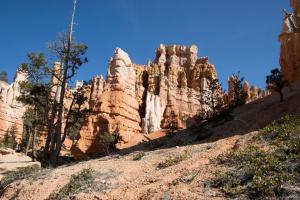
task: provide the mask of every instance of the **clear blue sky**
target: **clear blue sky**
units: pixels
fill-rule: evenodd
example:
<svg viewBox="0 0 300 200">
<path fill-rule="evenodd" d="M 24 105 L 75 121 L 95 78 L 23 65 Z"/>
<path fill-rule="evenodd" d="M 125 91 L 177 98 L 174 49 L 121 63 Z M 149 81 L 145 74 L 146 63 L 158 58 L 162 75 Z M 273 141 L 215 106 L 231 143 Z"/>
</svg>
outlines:
<svg viewBox="0 0 300 200">
<path fill-rule="evenodd" d="M 155 55 L 155 50 L 160 43 L 188 45 L 195 44 L 199 47 L 199 56 L 209 56 L 211 62 L 215 65 L 221 81 L 226 84 L 228 75 L 239 70 L 250 83 L 265 87 L 265 75 L 273 68 L 279 66 L 279 47 L 278 36 L 280 32 L 282 19 L 282 8 L 289 8 L 289 0 L 173 0 L 79 0 L 78 11 L 76 17 L 75 37 L 89 46 L 87 56 L 90 62 L 82 68 L 76 78 L 86 80 L 97 74 L 106 74 L 107 62 L 116 47 L 120 47 L 127 52 L 133 61 L 142 65 L 149 59 L 153 59 Z M 15 71 L 19 64 L 26 61 L 26 52 L 46 52 L 46 43 L 55 40 L 58 32 L 66 31 L 70 19 L 72 0 L 0 0 L 0 71 L 5 70 L 9 73 L 9 80 L 11 81 Z"/>
</svg>

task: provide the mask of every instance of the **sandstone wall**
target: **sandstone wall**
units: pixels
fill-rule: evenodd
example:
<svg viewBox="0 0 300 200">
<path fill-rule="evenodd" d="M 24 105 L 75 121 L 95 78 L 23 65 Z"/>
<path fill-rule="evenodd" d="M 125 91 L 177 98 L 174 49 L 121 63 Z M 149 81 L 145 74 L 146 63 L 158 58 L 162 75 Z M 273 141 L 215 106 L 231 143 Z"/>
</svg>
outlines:
<svg viewBox="0 0 300 200">
<path fill-rule="evenodd" d="M 280 63 L 282 72 L 286 80 L 287 80 L 291 83 L 293 83 L 300 80 L 300 23 L 300 0 L 291 0 L 291 6 L 293 9 L 293 13 L 288 13 L 286 12 L 284 17 L 281 34 L 280 33 L 279 40 L 281 44 L 280 55 Z"/>
<path fill-rule="evenodd" d="M 185 128 L 185 120 L 198 114 L 200 109 L 205 106 L 201 100 L 201 96 L 208 90 L 209 80 L 217 78 L 217 76 L 214 65 L 210 64 L 207 57 L 197 57 L 198 49 L 195 45 L 189 47 L 173 45 L 167 46 L 161 45 L 156 51 L 155 59 L 149 62 L 145 65 L 134 64 L 126 52 L 117 47 L 109 63 L 108 70 L 106 79 L 95 77 L 92 82 L 92 87 L 89 107 L 93 110 L 92 115 L 88 117 L 81 131 L 79 140 L 76 147 L 72 150 L 75 155 L 93 154 L 97 153 L 101 150 L 98 143 L 99 135 L 108 132 L 119 131 L 124 141 L 118 146 L 121 148 L 129 147 L 140 142 L 145 139 L 142 135 L 168 127 L 169 122 L 174 116 L 178 128 Z"/>
<path fill-rule="evenodd" d="M 27 75 L 19 71 L 17 71 L 15 75 L 13 83 L 9 85 L 10 84 L 0 81 L 0 138 L 4 136 L 5 135 L 7 130 L 14 124 L 17 126 L 17 138 L 21 138 L 22 136 L 23 129 L 22 116 L 26 109 L 23 105 L 17 102 L 16 98 L 19 96 L 20 92 L 19 86 L 19 82 L 26 80 Z"/>
</svg>

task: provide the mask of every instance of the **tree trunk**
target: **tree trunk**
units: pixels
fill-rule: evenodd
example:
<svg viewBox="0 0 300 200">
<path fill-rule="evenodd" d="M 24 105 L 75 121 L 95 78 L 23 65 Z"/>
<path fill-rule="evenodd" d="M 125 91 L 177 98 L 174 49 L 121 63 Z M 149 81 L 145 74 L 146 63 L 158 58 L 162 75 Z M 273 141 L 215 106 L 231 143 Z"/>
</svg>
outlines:
<svg viewBox="0 0 300 200">
<path fill-rule="evenodd" d="M 213 113 L 214 114 L 210 117 L 214 117 L 215 115 L 215 108 L 214 97 L 212 93 L 212 98 L 211 96 L 212 100 L 212 103 L 211 101 Z"/>
<path fill-rule="evenodd" d="M 48 160 L 49 150 L 51 142 L 55 141 L 51 138 L 53 138 L 53 131 L 54 121 L 56 114 L 56 105 L 53 105 L 52 108 L 51 116 L 49 121 L 47 133 L 47 138 L 45 144 L 45 146 L 43 152 L 43 158 L 46 162 Z"/>
<path fill-rule="evenodd" d="M 47 137 L 45 142 L 45 146 L 43 150 L 43 159 L 46 161 L 48 157 L 49 150 L 51 139 L 51 133 L 48 132 Z"/>
<path fill-rule="evenodd" d="M 53 106 L 51 111 L 50 109 L 49 102 L 49 100 L 51 97 L 51 90 L 45 93 L 46 97 L 46 110 L 44 118 L 45 122 L 47 122 L 47 128 L 48 126 L 47 133 L 47 137 L 45 143 L 45 145 L 43 151 L 43 155 L 42 157 L 44 161 L 46 161 L 48 156 L 49 148 L 51 139 L 51 135 L 50 128 L 52 126 L 53 122 L 52 118 L 53 114 L 53 113 L 50 112 L 53 110 Z M 50 88 L 52 88 L 51 86 Z"/>
<path fill-rule="evenodd" d="M 52 145 L 54 148 L 51 153 L 51 157 L 50 160 L 52 167 L 56 167 L 58 162 L 58 158 L 61 150 L 62 144 L 62 137 L 61 139 L 62 131 L 62 123 L 63 117 L 64 103 L 64 99 L 66 88 L 67 81 L 68 77 L 69 59 L 71 47 L 72 40 L 72 36 L 76 6 L 77 2 L 78 1 L 74 0 L 74 4 L 71 21 L 70 27 L 67 38 L 67 44 L 66 49 L 63 49 L 64 51 L 62 67 L 63 65 L 63 71 L 61 85 L 61 89 L 59 103 L 57 109 L 58 113 L 57 114 L 57 124 L 55 128 L 54 137 L 54 142 Z"/>
<path fill-rule="evenodd" d="M 280 102 L 283 102 L 284 98 L 283 97 L 283 92 L 281 91 L 279 91 L 280 98 Z"/>
<path fill-rule="evenodd" d="M 57 125 L 55 129 L 54 138 L 55 142 L 55 147 L 51 153 L 51 163 L 52 167 L 56 167 L 57 165 L 58 157 L 61 149 L 62 143 L 61 139 L 62 125 L 63 114 L 64 104 L 64 99 L 66 87 L 68 73 L 69 54 L 71 46 L 71 43 L 70 38 L 69 36 L 68 42 L 67 49 L 65 57 L 63 67 L 64 65 L 63 72 L 62 81 L 60 97 L 58 106 Z"/>
<path fill-rule="evenodd" d="M 35 147 L 36 145 L 37 132 L 37 128 L 35 128 L 33 132 L 32 143 L 32 161 L 36 161 L 36 156 L 37 158 L 36 151 Z"/>
<path fill-rule="evenodd" d="M 65 141 L 68 129 L 70 128 L 69 123 L 70 114 L 73 108 L 75 100 L 75 97 L 73 97 L 71 104 L 69 108 L 65 123 L 65 127 L 63 132 L 62 143 L 64 143 L 64 141 Z"/>
<path fill-rule="evenodd" d="M 29 127 L 29 138 L 26 146 L 25 155 L 27 155 L 29 150 L 30 145 L 32 138 L 32 134 L 30 130 L 31 130 Z"/>
</svg>

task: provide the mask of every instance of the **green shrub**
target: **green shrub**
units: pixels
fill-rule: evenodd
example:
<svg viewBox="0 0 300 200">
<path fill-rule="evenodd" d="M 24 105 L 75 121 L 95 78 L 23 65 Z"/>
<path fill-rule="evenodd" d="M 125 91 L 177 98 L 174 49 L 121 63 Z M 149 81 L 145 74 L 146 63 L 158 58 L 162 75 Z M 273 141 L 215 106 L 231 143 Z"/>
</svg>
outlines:
<svg viewBox="0 0 300 200">
<path fill-rule="evenodd" d="M 120 134 L 118 129 L 115 130 L 115 131 L 111 133 L 105 132 L 99 136 L 99 142 L 102 147 L 107 155 L 108 154 L 111 152 L 109 151 L 115 151 L 116 149 L 116 145 L 122 141 L 123 141 L 123 137 Z"/>
<path fill-rule="evenodd" d="M 164 161 L 158 164 L 158 168 L 161 169 L 169 167 L 177 164 L 184 160 L 188 159 L 191 156 L 187 153 L 183 153 L 181 154 L 177 154 L 170 156 Z"/>
<path fill-rule="evenodd" d="M 299 135 L 300 129 L 300 119 L 294 117 L 289 115 L 284 116 L 278 120 L 273 122 L 272 123 L 261 130 L 259 135 L 261 139 L 263 139 L 268 140 L 273 142 L 273 144 L 277 142 L 284 141 L 291 139 L 294 137 L 298 137 L 296 136 Z"/>
<path fill-rule="evenodd" d="M 168 128 L 167 136 L 172 136 L 176 134 L 178 129 L 179 124 L 178 123 L 178 115 L 177 117 L 174 111 L 171 111 L 170 115 L 167 122 L 167 130 Z"/>
<path fill-rule="evenodd" d="M 92 187 L 92 185 L 94 181 L 93 170 L 89 169 L 83 169 L 83 170 L 76 174 L 72 175 L 70 180 L 68 184 L 67 184 L 57 192 L 56 193 L 52 193 L 48 199 L 49 200 L 55 200 L 70 199 L 80 192 Z"/>
<path fill-rule="evenodd" d="M 232 93 L 233 93 L 233 97 L 234 97 L 232 101 L 231 101 L 229 106 L 232 108 L 234 108 L 245 104 L 246 102 L 247 97 L 247 93 L 243 90 L 243 85 L 245 81 L 244 77 L 242 77 L 241 78 L 239 70 L 237 73 L 231 75 L 230 79 L 232 86 L 232 88 L 230 88 Z"/>
<path fill-rule="evenodd" d="M 286 163 L 282 162 L 276 154 L 272 153 L 268 153 L 255 147 L 250 147 L 242 151 L 233 151 L 228 154 L 218 158 L 219 163 L 226 163 L 229 167 L 233 167 L 232 169 L 224 173 L 217 173 L 217 178 L 215 181 L 224 193 L 231 196 L 249 191 L 259 196 L 261 195 L 266 196 L 274 196 L 280 192 L 282 184 L 289 180 L 293 174 L 293 168 L 286 168 Z M 249 187 L 251 184 L 251 188 Z"/>
<path fill-rule="evenodd" d="M 28 178 L 32 176 L 41 170 L 39 165 L 34 165 L 32 166 L 18 168 L 18 170 L 16 171 L 12 171 L 7 173 L 0 181 L 0 196 L 2 195 L 8 185 L 15 181 L 24 179 Z"/>
<path fill-rule="evenodd" d="M 191 172 L 184 173 L 181 177 L 177 178 L 176 179 L 172 181 L 170 185 L 174 185 L 173 186 L 180 184 L 178 183 L 183 183 L 188 184 L 194 181 L 194 180 L 198 175 L 200 171 L 189 171 Z"/>
<path fill-rule="evenodd" d="M 13 124 L 5 133 L 3 140 L 1 143 L 2 143 L 2 146 L 13 149 L 15 148 L 17 143 L 16 144 L 16 140 L 17 128 L 15 124 Z"/>
<path fill-rule="evenodd" d="M 179 112 L 179 118 L 184 127 L 186 127 L 186 120 L 187 118 L 185 114 L 180 111 Z"/>
<path fill-rule="evenodd" d="M 252 198 L 275 197 L 279 197 L 283 194 L 285 190 L 283 186 L 297 182 L 300 174 L 299 170 L 300 166 L 299 160 L 300 154 L 300 120 L 294 117 L 289 116 L 285 116 L 262 129 L 258 135 L 253 141 L 253 146 L 249 146 L 242 150 L 234 150 L 221 155 L 216 158 L 216 164 L 221 164 L 227 166 L 227 170 L 223 171 L 217 171 L 214 178 L 211 183 L 213 187 L 219 187 L 227 196 L 236 197 L 240 195 L 247 195 Z M 270 148 L 260 148 L 259 142 L 268 142 Z"/>
<path fill-rule="evenodd" d="M 144 158 L 145 154 L 144 152 L 139 152 L 133 156 L 133 159 L 134 161 L 141 160 L 143 156 Z"/>
</svg>

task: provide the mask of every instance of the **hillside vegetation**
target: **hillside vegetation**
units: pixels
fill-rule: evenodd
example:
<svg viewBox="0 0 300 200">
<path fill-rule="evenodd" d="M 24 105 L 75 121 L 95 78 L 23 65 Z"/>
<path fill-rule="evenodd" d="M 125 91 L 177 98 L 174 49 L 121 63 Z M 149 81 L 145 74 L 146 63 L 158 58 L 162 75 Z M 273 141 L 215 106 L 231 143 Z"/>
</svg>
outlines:
<svg viewBox="0 0 300 200">
<path fill-rule="evenodd" d="M 273 199 L 282 198 L 299 199 L 299 150 L 300 146 L 299 127 L 299 105 L 300 97 L 299 88 L 295 87 L 285 91 L 285 101 L 280 104 L 277 94 L 237 108 L 230 113 L 230 117 L 226 119 L 219 119 L 208 123 L 204 126 L 195 126 L 187 130 L 163 137 L 130 149 L 126 149 L 112 155 L 62 166 L 51 170 L 43 170 L 21 180 L 17 179 L 6 186 L 1 199 L 32 199 L 32 195 L 36 200 L 49 199 L 133 199 L 220 199 Z"/>
<path fill-rule="evenodd" d="M 258 134 L 251 139 L 251 144 L 245 147 L 231 150 L 217 157 L 215 161 L 219 165 L 223 165 L 226 170 L 220 170 L 215 172 L 216 178 L 212 181 L 212 185 L 221 189 L 222 192 L 228 197 L 237 197 L 241 198 L 246 196 L 251 199 L 255 199 L 269 197 L 294 198 L 300 198 L 300 164 L 299 160 L 300 156 L 300 118 L 287 115 L 273 122 L 264 128 L 260 130 Z"/>
</svg>

